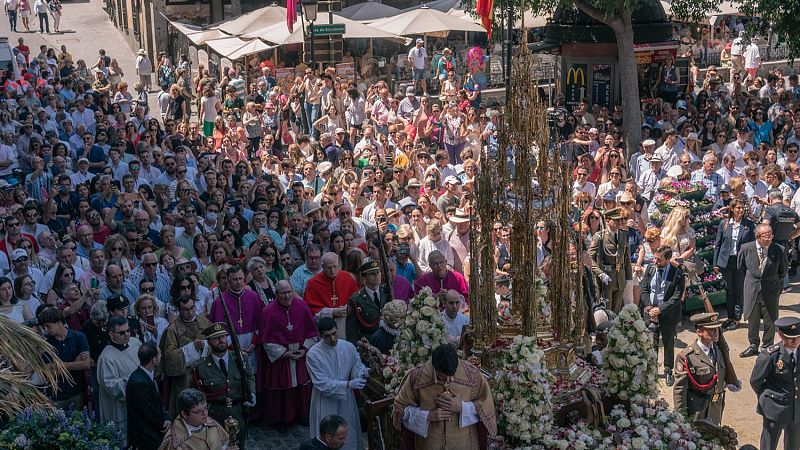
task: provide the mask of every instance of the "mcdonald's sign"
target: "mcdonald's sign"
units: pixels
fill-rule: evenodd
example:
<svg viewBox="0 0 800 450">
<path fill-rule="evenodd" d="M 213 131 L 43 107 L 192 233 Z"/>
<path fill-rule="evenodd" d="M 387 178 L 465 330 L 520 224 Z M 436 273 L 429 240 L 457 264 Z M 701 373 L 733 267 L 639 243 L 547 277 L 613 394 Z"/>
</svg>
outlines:
<svg viewBox="0 0 800 450">
<path fill-rule="evenodd" d="M 588 63 L 580 62 L 571 62 L 566 65 L 565 77 L 562 91 L 565 98 L 565 105 L 570 112 L 579 104 L 580 100 L 588 95 L 588 81 L 587 76 L 589 69 Z"/>
<path fill-rule="evenodd" d="M 580 67 L 577 68 L 573 67 L 567 71 L 566 80 L 566 85 L 586 86 L 586 79 L 584 69 Z"/>
</svg>

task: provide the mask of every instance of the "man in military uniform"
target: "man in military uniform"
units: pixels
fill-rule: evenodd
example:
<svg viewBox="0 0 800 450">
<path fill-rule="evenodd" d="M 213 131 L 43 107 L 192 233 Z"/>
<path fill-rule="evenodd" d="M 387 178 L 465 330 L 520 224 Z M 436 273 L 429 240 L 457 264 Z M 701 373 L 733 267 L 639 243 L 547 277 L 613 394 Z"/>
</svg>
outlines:
<svg viewBox="0 0 800 450">
<path fill-rule="evenodd" d="M 348 313 L 346 321 L 346 336 L 348 341 L 355 344 L 363 337 L 370 337 L 378 328 L 381 317 L 381 310 L 385 304 L 392 300 L 391 296 L 382 285 L 382 275 L 379 261 L 366 257 L 359 269 L 364 287 L 351 296 L 348 306 Z"/>
<path fill-rule="evenodd" d="M 773 232 L 773 242 L 783 247 L 787 255 L 789 251 L 789 243 L 800 235 L 800 227 L 796 224 L 800 223 L 800 215 L 793 209 L 783 203 L 783 195 L 781 191 L 777 189 L 772 189 L 768 195 L 769 205 L 764 211 L 763 223 L 770 225 Z M 783 278 L 783 289 L 787 290 L 790 288 L 788 275 Z M 777 176 L 771 172 L 767 172 L 766 176 Z"/>
<path fill-rule="evenodd" d="M 228 332 L 224 323 L 215 323 L 204 330 L 202 335 L 206 338 L 210 353 L 194 369 L 193 378 L 198 389 L 202 391 L 207 397 L 209 406 L 209 415 L 219 423 L 223 423 L 228 417 L 232 417 L 237 421 L 239 426 L 238 445 L 241 450 L 245 449 L 247 430 L 245 408 L 255 406 L 255 384 L 253 372 L 249 364 L 249 359 L 245 356 L 238 358 L 232 353 L 228 351 Z M 242 398 L 246 388 L 248 398 Z"/>
<path fill-rule="evenodd" d="M 757 411 L 763 418 L 763 428 L 760 440 L 760 450 L 776 450 L 780 436 L 784 432 L 784 450 L 800 450 L 800 366 L 800 349 L 800 317 L 784 317 L 774 321 L 782 342 L 771 346 L 762 351 L 756 361 L 750 379 L 751 386 L 758 397 Z"/>
<path fill-rule="evenodd" d="M 737 379 L 730 361 L 727 343 L 720 339 L 720 324 L 717 313 L 702 313 L 691 316 L 698 337 L 696 341 L 681 352 L 675 362 L 676 376 L 673 394 L 675 409 L 685 415 L 691 420 L 707 419 L 718 425 L 721 423 L 724 406 L 725 387 L 732 392 L 741 391 L 741 381 Z"/>
<path fill-rule="evenodd" d="M 169 393 L 168 406 L 170 413 L 173 417 L 178 414 L 177 405 L 178 395 L 185 389 L 190 387 L 191 383 L 192 368 L 199 362 L 203 355 L 206 345 L 202 332 L 212 324 L 203 316 L 198 316 L 194 299 L 189 296 L 181 296 L 173 300 L 173 305 L 178 309 L 178 317 L 167 328 L 164 332 L 160 344 L 163 357 L 160 372 L 164 374 L 166 378 L 165 388 Z"/>
<path fill-rule="evenodd" d="M 129 300 L 125 296 L 118 294 L 110 295 L 106 300 L 106 306 L 110 317 L 118 316 L 119 317 L 127 318 L 131 336 L 141 339 L 143 334 L 141 324 L 137 317 L 128 315 L 130 304 Z"/>
<path fill-rule="evenodd" d="M 614 313 L 619 313 L 622 306 L 622 297 L 627 280 L 632 280 L 632 272 L 627 231 L 619 229 L 625 220 L 621 208 L 613 208 L 604 213 L 607 227 L 593 237 L 589 250 L 589 255 L 592 261 L 592 272 L 597 276 L 601 283 L 601 291 L 604 299 L 611 302 L 611 307 Z"/>
</svg>

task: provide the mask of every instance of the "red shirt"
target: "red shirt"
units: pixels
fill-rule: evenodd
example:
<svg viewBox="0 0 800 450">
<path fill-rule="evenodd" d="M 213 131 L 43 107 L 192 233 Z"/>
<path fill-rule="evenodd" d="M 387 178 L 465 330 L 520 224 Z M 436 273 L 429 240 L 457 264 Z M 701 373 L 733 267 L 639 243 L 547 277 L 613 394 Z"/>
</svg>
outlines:
<svg viewBox="0 0 800 450">
<path fill-rule="evenodd" d="M 30 51 L 29 47 L 23 44 L 21 44 L 16 47 L 19 51 L 19 52 L 23 54 L 25 58 L 26 64 L 29 64 L 29 57 Z"/>
</svg>

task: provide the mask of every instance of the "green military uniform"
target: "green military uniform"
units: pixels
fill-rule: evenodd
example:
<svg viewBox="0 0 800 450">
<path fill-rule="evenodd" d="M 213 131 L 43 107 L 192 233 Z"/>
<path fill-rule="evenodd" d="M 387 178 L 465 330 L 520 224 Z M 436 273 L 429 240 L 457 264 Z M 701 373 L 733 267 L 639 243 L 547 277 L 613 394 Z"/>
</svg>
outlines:
<svg viewBox="0 0 800 450">
<path fill-rule="evenodd" d="M 385 304 L 392 300 L 392 294 L 386 290 L 382 284 L 379 284 L 377 291 L 370 292 L 366 286 L 352 295 L 348 303 L 350 311 L 346 319 L 346 336 L 348 341 L 355 344 L 363 337 L 369 338 L 374 332 L 378 330 L 381 318 L 381 310 Z M 378 261 L 366 258 L 359 268 L 359 271 L 362 277 L 375 273 L 379 273 L 381 269 Z M 375 294 L 378 294 L 378 301 L 375 300 Z"/>
<path fill-rule="evenodd" d="M 685 349 L 676 357 L 675 366 L 675 382 L 673 390 L 673 397 L 675 410 L 687 416 L 690 420 L 707 419 L 718 425 L 721 423 L 724 406 L 725 389 L 727 384 L 739 385 L 729 361 L 727 343 L 721 339 L 705 348 L 699 339 Z M 717 313 L 702 313 L 690 317 L 696 327 L 711 328 L 721 328 Z"/>
<path fill-rule="evenodd" d="M 604 300 L 611 302 L 610 307 L 616 314 L 622 309 L 622 299 L 627 281 L 632 279 L 632 271 L 630 255 L 630 249 L 627 231 L 620 229 L 613 233 L 610 229 L 604 229 L 593 236 L 589 249 L 589 255 L 592 261 L 591 269 L 595 276 L 602 280 L 602 274 L 607 275 L 610 279 L 609 283 L 599 282 Z M 604 213 L 606 220 L 622 220 L 621 210 L 617 207 Z"/>
<path fill-rule="evenodd" d="M 244 365 L 241 371 L 239 363 L 232 352 L 227 352 L 221 357 L 212 353 L 202 359 L 193 370 L 193 378 L 195 386 L 206 395 L 209 408 L 209 416 L 219 423 L 223 423 L 229 416 L 235 418 L 239 425 L 238 445 L 240 450 L 244 450 L 247 432 L 247 427 L 245 407 L 253 406 L 255 402 L 255 384 L 253 372 L 247 356 L 243 355 L 241 359 Z M 204 330 L 203 335 L 208 339 L 228 335 L 224 324 L 216 323 Z M 246 382 L 248 387 L 249 399 L 242 397 L 243 388 Z"/>
</svg>

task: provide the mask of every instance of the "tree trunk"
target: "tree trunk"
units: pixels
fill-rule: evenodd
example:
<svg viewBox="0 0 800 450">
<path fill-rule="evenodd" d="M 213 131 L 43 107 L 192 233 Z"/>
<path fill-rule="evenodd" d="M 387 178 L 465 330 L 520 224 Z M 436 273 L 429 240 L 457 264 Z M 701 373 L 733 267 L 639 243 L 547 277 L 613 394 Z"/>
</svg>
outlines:
<svg viewBox="0 0 800 450">
<path fill-rule="evenodd" d="M 631 11 L 624 11 L 620 18 L 621 26 L 612 26 L 616 36 L 618 48 L 618 68 L 621 90 L 621 97 L 623 108 L 623 118 L 624 136 L 626 151 L 626 158 L 637 152 L 641 138 L 641 128 L 642 122 L 637 69 L 635 59 Z"/>
<path fill-rule="evenodd" d="M 576 7 L 594 19 L 607 25 L 614 31 L 618 47 L 618 62 L 617 66 L 620 80 L 623 115 L 624 138 L 626 150 L 626 156 L 625 160 L 638 150 L 641 139 L 641 126 L 642 122 L 637 70 L 633 42 L 632 9 L 626 9 L 613 14 L 596 7 L 586 0 L 572 0 Z"/>
</svg>

